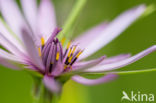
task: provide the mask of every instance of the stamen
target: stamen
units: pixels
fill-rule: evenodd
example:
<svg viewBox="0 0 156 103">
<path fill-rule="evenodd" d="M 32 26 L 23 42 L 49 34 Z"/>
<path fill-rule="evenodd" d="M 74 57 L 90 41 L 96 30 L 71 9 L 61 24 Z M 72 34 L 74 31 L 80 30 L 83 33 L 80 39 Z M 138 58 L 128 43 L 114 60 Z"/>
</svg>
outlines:
<svg viewBox="0 0 156 103">
<path fill-rule="evenodd" d="M 41 40 L 41 45 L 44 46 L 45 42 L 44 37 L 42 37 Z"/>
<path fill-rule="evenodd" d="M 64 57 L 65 57 L 71 44 L 71 42 L 68 42 L 67 47 L 63 56 Z"/>
<path fill-rule="evenodd" d="M 51 45 L 48 45 L 46 49 L 44 46 L 45 49 L 43 53 L 42 54 L 42 59 L 44 64 L 46 65 L 47 60 L 50 49 Z"/>
<path fill-rule="evenodd" d="M 61 62 L 63 59 L 63 51 L 61 43 L 59 43 L 60 55 Z"/>
<path fill-rule="evenodd" d="M 59 52 L 57 52 L 56 57 L 56 61 L 60 60 L 59 59 Z"/>
<path fill-rule="evenodd" d="M 71 40 L 67 45 L 67 49 L 69 49 L 71 42 Z"/>
<path fill-rule="evenodd" d="M 56 29 L 55 29 L 53 33 L 50 37 L 46 42 L 45 44 L 45 40 L 44 37 L 41 37 L 40 39 L 41 45 L 38 49 L 39 56 L 41 56 L 43 62 L 46 68 L 46 69 L 45 73 L 49 75 L 53 75 L 52 72 L 55 71 L 55 67 L 57 70 L 57 66 L 61 63 L 63 63 L 64 67 L 65 68 L 61 68 L 65 71 L 71 70 L 72 68 L 73 63 L 77 62 L 76 61 L 83 51 L 84 50 L 77 49 L 77 45 L 70 45 L 72 44 L 70 40 L 66 46 L 65 51 L 63 51 L 63 45 L 67 44 L 64 42 L 66 42 L 66 38 L 63 38 L 61 41 L 61 43 L 56 36 L 60 31 L 60 29 L 58 28 Z"/>
<path fill-rule="evenodd" d="M 72 49 L 71 57 L 73 55 L 75 51 L 77 46 L 74 46 L 73 51 Z"/>
<path fill-rule="evenodd" d="M 61 43 L 63 46 L 66 39 L 65 37 L 61 40 Z"/>
<path fill-rule="evenodd" d="M 49 72 L 50 74 L 52 71 L 53 63 L 53 62 L 50 63 Z"/>
<path fill-rule="evenodd" d="M 76 55 L 76 59 L 77 58 L 81 55 L 83 51 L 81 51 Z"/>
<path fill-rule="evenodd" d="M 82 53 L 84 51 L 82 50 L 80 51 L 79 51 L 75 58 L 73 60 L 70 64 L 71 67 L 72 65 L 78 58 Z"/>
<path fill-rule="evenodd" d="M 71 47 L 68 53 L 68 56 L 69 58 L 72 51 L 72 49 Z"/>
<path fill-rule="evenodd" d="M 65 64 L 64 66 L 64 70 L 69 66 Z"/>
<path fill-rule="evenodd" d="M 68 63 L 70 63 L 72 59 L 72 55 L 68 60 Z"/>
<path fill-rule="evenodd" d="M 66 64 L 68 65 L 69 64 L 68 60 L 72 51 L 72 48 L 70 48 L 70 49 L 67 56 L 65 63 Z"/>
<path fill-rule="evenodd" d="M 69 60 L 68 58 L 68 63 L 71 63 L 73 56 L 74 53 L 76 49 L 76 46 L 75 46 L 70 49 L 74 49 L 71 51 L 71 54 L 69 50 L 68 56 Z M 70 53 L 70 54 L 69 55 L 69 53 Z"/>
<path fill-rule="evenodd" d="M 39 46 L 38 51 L 40 58 L 42 56 L 41 49 Z"/>
</svg>

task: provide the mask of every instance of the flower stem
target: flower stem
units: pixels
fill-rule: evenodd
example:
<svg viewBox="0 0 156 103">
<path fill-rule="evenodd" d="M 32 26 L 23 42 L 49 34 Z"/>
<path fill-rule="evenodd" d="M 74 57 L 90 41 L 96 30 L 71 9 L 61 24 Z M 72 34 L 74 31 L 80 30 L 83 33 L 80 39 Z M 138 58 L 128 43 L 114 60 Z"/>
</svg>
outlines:
<svg viewBox="0 0 156 103">
<path fill-rule="evenodd" d="M 156 68 L 153 68 L 151 69 L 137 70 L 123 71 L 112 71 L 100 73 L 87 73 L 89 76 L 89 74 L 94 75 L 99 75 L 108 74 L 112 73 L 120 75 L 126 75 L 130 74 L 143 73 L 152 72 L 156 72 Z"/>
<path fill-rule="evenodd" d="M 156 11 L 156 6 L 153 4 L 152 4 L 148 6 L 147 7 L 145 11 L 141 17 L 139 18 L 143 18 L 151 14 Z"/>
<path fill-rule="evenodd" d="M 36 78 L 32 76 L 34 81 L 33 88 L 32 89 L 32 93 L 33 103 L 42 103 L 39 101 L 41 101 L 44 88 L 43 84 L 41 79 L 37 78 Z"/>
<path fill-rule="evenodd" d="M 126 71 L 122 71 L 112 72 L 110 73 L 115 73 L 121 75 L 128 74 L 132 74 L 141 73 L 152 72 L 156 71 L 156 69 L 148 69 L 144 70 L 138 70 Z"/>
<path fill-rule="evenodd" d="M 58 38 L 61 39 L 63 39 L 65 33 L 65 37 L 68 38 L 69 38 L 70 34 L 69 36 L 69 31 L 70 31 L 76 19 L 80 13 L 84 6 L 87 0 L 75 0 L 77 1 L 72 10 L 71 13 L 70 13 L 68 18 L 65 23 L 63 27 L 63 31 L 59 34 Z"/>
</svg>

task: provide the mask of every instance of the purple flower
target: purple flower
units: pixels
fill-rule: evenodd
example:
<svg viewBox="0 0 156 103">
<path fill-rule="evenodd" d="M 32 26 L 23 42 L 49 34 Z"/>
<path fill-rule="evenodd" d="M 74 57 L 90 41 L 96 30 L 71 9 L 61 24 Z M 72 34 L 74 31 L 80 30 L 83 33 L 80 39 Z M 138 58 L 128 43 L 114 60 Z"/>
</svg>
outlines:
<svg viewBox="0 0 156 103">
<path fill-rule="evenodd" d="M 53 92 L 58 92 L 61 90 L 61 86 L 59 78 L 67 74 L 70 74 L 70 77 L 75 81 L 87 85 L 93 85 L 106 82 L 114 79 L 118 76 L 115 74 L 108 74 L 100 78 L 96 79 L 88 79 L 79 75 L 82 73 L 101 73 L 112 70 L 120 68 L 130 64 L 138 60 L 152 52 L 156 50 L 156 46 L 151 47 L 134 56 L 130 56 L 130 54 L 123 54 L 113 57 L 107 59 L 105 55 L 97 59 L 88 61 L 81 61 L 91 55 L 106 45 L 110 42 L 116 37 L 120 34 L 141 15 L 146 9 L 145 5 L 141 5 L 131 9 L 123 13 L 113 21 L 109 23 L 103 23 L 87 31 L 83 35 L 68 43 L 64 49 L 63 44 L 63 39 L 62 42 L 56 37 L 62 31 L 57 26 L 55 15 L 54 8 L 50 0 L 42 0 L 38 8 L 35 0 L 21 0 L 22 12 L 21 12 L 16 3 L 12 0 L 0 0 L 0 10 L 3 18 L 0 19 L 0 44 L 6 49 L 0 49 L 0 64 L 10 68 L 17 69 L 21 69 L 21 63 L 26 68 L 39 73 L 43 76 L 43 81 L 46 87 Z"/>
</svg>

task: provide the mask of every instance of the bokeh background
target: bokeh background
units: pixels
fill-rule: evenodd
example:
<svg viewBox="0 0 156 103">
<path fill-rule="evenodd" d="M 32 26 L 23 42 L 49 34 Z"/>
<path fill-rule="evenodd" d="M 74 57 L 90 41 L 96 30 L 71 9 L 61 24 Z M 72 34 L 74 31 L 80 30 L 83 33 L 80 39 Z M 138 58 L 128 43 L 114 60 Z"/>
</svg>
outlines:
<svg viewBox="0 0 156 103">
<path fill-rule="evenodd" d="M 81 85 L 72 81 L 65 84 L 63 95 L 61 99 L 60 103 L 121 103 L 122 92 L 123 90 L 129 93 L 132 91 L 144 93 L 152 93 L 156 95 L 156 72 L 150 72 L 146 73 L 132 74 L 124 75 L 120 75 L 118 79 L 114 81 L 104 84 L 93 86 L 87 86 Z M 91 58 L 95 58 L 105 54 L 109 56 L 113 56 L 117 55 L 121 53 L 128 53 L 135 54 L 147 48 L 152 45 L 156 44 L 156 11 L 150 15 L 144 18 L 138 20 L 134 23 L 118 37 L 108 45 L 100 50 L 100 51 L 94 54 Z M 105 21 L 111 21 L 117 16 L 124 11 L 135 6 L 143 3 L 147 5 L 156 4 L 156 0 L 88 0 L 75 25 L 74 30 L 73 37 L 77 36 L 86 30 L 95 25 Z M 32 87 L 32 79 L 26 72 L 22 71 L 14 71 L 10 69 L 0 66 L 0 103 L 32 103 L 31 94 L 30 92 Z M 53 0 L 56 10 L 58 23 L 61 28 L 61 26 L 72 8 L 72 7 L 76 0 Z M 153 53 L 136 62 L 126 67 L 119 69 L 122 70 L 132 70 L 143 69 L 156 68 L 156 53 Z M 123 103 L 128 103 L 127 101 L 123 101 Z M 155 102 L 156 103 L 156 99 Z"/>
</svg>

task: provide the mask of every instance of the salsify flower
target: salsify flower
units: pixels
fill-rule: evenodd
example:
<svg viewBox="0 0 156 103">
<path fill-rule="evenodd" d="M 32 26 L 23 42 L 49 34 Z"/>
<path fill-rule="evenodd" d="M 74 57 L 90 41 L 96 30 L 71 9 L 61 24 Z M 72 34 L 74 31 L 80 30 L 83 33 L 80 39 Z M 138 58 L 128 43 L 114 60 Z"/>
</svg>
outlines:
<svg viewBox="0 0 156 103">
<path fill-rule="evenodd" d="M 88 61 L 81 61 L 91 55 L 110 42 L 116 37 L 120 34 L 141 15 L 146 9 L 145 5 L 141 5 L 133 8 L 123 13 L 110 23 L 103 23 L 89 30 L 79 37 L 72 41 L 67 43 L 66 47 L 63 47 L 64 38 L 63 40 L 56 37 L 65 33 L 60 34 L 61 30 L 60 28 L 57 27 L 55 14 L 53 5 L 50 0 L 41 0 L 39 6 L 37 6 L 37 0 L 22 0 L 20 1 L 22 9 L 20 9 L 14 0 L 0 0 L 0 10 L 2 16 L 0 20 L 0 45 L 6 49 L 0 49 L 0 64 L 13 69 L 21 69 L 21 64 L 25 66 L 23 67 L 37 72 L 43 76 L 43 81 L 46 87 L 51 91 L 56 93 L 60 92 L 61 88 L 61 80 L 58 79 L 62 76 L 67 76 L 64 74 L 70 74 L 70 78 L 75 81 L 87 85 L 93 85 L 106 82 L 114 79 L 118 76 L 115 74 L 108 74 L 102 77 L 95 79 L 88 79 L 81 76 L 80 77 L 81 73 L 101 73 L 123 67 L 136 61 L 156 50 L 156 46 L 153 46 L 132 57 L 128 54 L 122 54 L 114 57 L 108 58 L 105 56 L 100 57 L 100 58 Z"/>
</svg>

